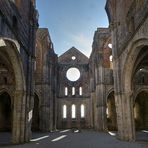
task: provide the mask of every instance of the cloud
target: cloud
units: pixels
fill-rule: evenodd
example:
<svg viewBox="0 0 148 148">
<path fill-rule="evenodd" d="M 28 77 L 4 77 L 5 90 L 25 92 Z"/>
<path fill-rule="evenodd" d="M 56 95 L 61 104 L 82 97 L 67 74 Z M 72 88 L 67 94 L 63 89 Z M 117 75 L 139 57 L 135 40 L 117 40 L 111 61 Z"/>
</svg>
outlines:
<svg viewBox="0 0 148 148">
<path fill-rule="evenodd" d="M 85 55 L 89 57 L 91 52 L 92 39 L 89 39 L 91 38 L 87 36 L 82 33 L 78 34 L 72 35 L 72 40 L 74 44 L 75 47 L 82 51 Z"/>
</svg>

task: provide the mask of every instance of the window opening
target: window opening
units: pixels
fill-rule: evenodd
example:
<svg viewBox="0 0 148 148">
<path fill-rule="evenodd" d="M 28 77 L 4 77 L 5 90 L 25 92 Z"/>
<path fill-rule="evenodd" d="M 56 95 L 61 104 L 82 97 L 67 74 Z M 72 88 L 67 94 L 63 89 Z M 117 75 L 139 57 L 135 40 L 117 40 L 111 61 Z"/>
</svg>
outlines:
<svg viewBox="0 0 148 148">
<path fill-rule="evenodd" d="M 71 59 L 74 60 L 77 58 L 74 56 L 72 56 Z"/>
<path fill-rule="evenodd" d="M 72 67 L 73 68 L 69 68 L 66 73 L 66 78 L 67 76 L 68 80 L 73 81 L 77 81 L 80 77 L 80 72 L 78 68 Z"/>
<path fill-rule="evenodd" d="M 72 108 L 71 112 L 72 110 L 72 117 L 73 119 L 76 118 L 76 107 L 73 103 Z"/>
<path fill-rule="evenodd" d="M 65 87 L 65 96 L 69 95 L 68 94 L 68 89 L 69 88 Z"/>
<path fill-rule="evenodd" d="M 67 106 L 65 105 L 63 105 L 63 118 L 67 118 Z"/>
<path fill-rule="evenodd" d="M 82 87 L 80 87 L 79 90 L 79 95 L 82 96 Z"/>
<path fill-rule="evenodd" d="M 75 87 L 72 87 L 72 95 L 75 95 Z"/>
<path fill-rule="evenodd" d="M 84 118 L 85 116 L 85 107 L 82 103 L 81 108 L 81 118 Z"/>
</svg>

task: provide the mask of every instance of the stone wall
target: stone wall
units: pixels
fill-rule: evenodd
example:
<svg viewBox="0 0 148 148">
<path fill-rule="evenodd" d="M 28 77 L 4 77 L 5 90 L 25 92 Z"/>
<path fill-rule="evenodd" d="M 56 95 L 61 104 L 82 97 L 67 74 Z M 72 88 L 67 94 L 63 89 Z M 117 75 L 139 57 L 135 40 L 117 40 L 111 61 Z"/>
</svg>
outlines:
<svg viewBox="0 0 148 148">
<path fill-rule="evenodd" d="M 147 63 L 148 55 L 147 51 L 148 47 L 148 28 L 147 30 L 148 21 L 147 17 L 148 11 L 148 0 L 140 0 L 126 1 L 122 0 L 118 1 L 114 0 L 108 0 L 106 5 L 106 9 L 108 14 L 112 36 L 113 52 L 113 56 L 114 78 L 115 98 L 117 114 L 118 130 L 118 135 L 120 139 L 125 140 L 136 140 L 135 127 L 135 123 L 137 126 L 137 120 L 135 111 L 136 109 L 136 104 L 135 99 L 137 102 L 138 94 L 144 93 L 146 95 L 148 90 L 146 77 L 147 73 Z M 146 118 L 142 117 L 145 122 L 143 128 L 148 124 Z M 142 106 L 146 113 L 147 111 L 147 106 Z"/>
<path fill-rule="evenodd" d="M 1 60 L 1 71 L 3 71 L 3 74 L 0 74 L 1 80 L 2 85 L 0 85 L 0 92 L 9 94 L 11 101 L 11 114 L 13 115 L 11 119 L 11 127 L 12 135 L 11 139 L 13 143 L 18 143 L 22 142 L 29 141 L 31 134 L 31 124 L 30 119 L 32 115 L 31 113 L 32 107 L 32 102 L 34 89 L 33 84 L 34 86 L 33 73 L 34 62 L 35 40 L 35 36 L 36 30 L 38 26 L 37 19 L 37 12 L 32 4 L 32 0 L 25 1 L 23 0 L 18 3 L 14 1 L 10 0 L 0 0 L 0 37 L 1 43 L 0 48 L 1 48 L 0 52 Z"/>
<path fill-rule="evenodd" d="M 37 32 L 36 47 L 36 53 L 35 80 L 35 94 L 38 95 L 39 103 L 38 109 L 39 111 L 39 125 L 38 130 L 45 131 L 50 131 L 56 128 L 56 90 L 57 70 L 57 56 L 54 51 L 52 42 L 49 35 L 48 29 L 44 28 L 39 28 Z M 35 101 L 34 104 L 36 103 Z"/>
<path fill-rule="evenodd" d="M 92 47 L 92 52 L 89 60 L 90 66 L 89 71 L 90 69 L 90 84 L 91 94 L 92 110 L 92 124 L 95 129 L 100 130 L 107 130 L 107 117 L 106 113 L 107 105 L 107 98 L 109 94 L 109 92 L 113 91 L 113 75 L 112 62 L 110 59 L 111 54 L 112 56 L 112 51 L 108 44 L 111 43 L 111 39 L 110 32 L 108 28 L 98 28 L 96 32 L 95 31 L 94 39 Z"/>
</svg>

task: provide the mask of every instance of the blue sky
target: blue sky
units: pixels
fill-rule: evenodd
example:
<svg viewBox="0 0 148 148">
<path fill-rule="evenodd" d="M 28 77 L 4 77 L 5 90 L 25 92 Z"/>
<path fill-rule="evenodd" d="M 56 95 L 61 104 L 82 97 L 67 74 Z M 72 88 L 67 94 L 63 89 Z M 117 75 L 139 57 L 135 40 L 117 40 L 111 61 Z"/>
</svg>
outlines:
<svg viewBox="0 0 148 148">
<path fill-rule="evenodd" d="M 92 48 L 91 48 L 93 40 L 93 38 L 95 30 L 99 27 L 108 27 L 108 21 L 106 13 L 104 8 L 105 6 L 106 0 L 37 0 L 37 8 L 39 12 L 39 23 L 40 27 L 45 27 L 49 29 L 49 31 L 52 41 L 54 45 L 55 52 L 59 55 L 61 55 L 62 54 L 73 46 L 80 50 L 82 52 L 86 55 L 89 56 Z"/>
</svg>

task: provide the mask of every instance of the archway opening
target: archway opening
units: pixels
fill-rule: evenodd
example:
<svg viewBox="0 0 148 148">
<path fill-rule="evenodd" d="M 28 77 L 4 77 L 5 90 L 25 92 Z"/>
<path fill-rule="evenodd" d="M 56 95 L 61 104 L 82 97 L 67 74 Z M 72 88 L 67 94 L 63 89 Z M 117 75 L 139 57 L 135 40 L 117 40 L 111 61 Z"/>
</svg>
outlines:
<svg viewBox="0 0 148 148">
<path fill-rule="evenodd" d="M 35 93 L 34 98 L 34 105 L 32 119 L 32 125 L 31 129 L 33 132 L 38 131 L 39 131 L 39 99 L 37 95 Z"/>
<path fill-rule="evenodd" d="M 3 128 L 9 131 L 13 131 L 10 133 L 12 133 L 10 137 L 12 143 L 18 143 L 26 141 L 27 138 L 25 137 L 29 137 L 29 130 L 27 130 L 28 126 L 26 126 L 26 115 L 27 115 L 26 110 L 25 102 L 26 96 L 25 98 L 26 92 L 26 85 L 25 81 L 24 72 L 22 61 L 20 54 L 20 50 L 19 45 L 15 40 L 1 38 L 0 40 L 4 43 L 2 45 L 0 42 L 0 89 L 3 90 L 7 90 L 13 94 L 13 102 L 10 103 L 12 107 L 12 111 L 11 111 L 13 115 L 11 117 L 13 116 L 13 119 L 11 119 L 11 124 L 7 118 L 7 122 L 9 123 L 6 128 Z M 10 143 L 10 139 L 9 141 L 7 140 L 6 142 L 7 136 L 3 135 L 3 137 L 2 138 L 6 141 L 2 143 Z M 29 122 L 27 123 L 28 125 L 29 123 Z M 9 126 L 8 126 L 9 124 L 11 125 Z"/>
<path fill-rule="evenodd" d="M 114 92 L 112 92 L 108 95 L 107 100 L 107 106 L 106 110 L 107 120 L 107 127 L 109 131 L 117 131 L 117 116 L 115 102 Z"/>
<path fill-rule="evenodd" d="M 134 118 L 135 124 L 136 136 L 136 140 L 144 141 L 148 141 L 148 92 L 143 91 L 139 93 L 136 98 L 134 104 Z"/>
<path fill-rule="evenodd" d="M 11 103 L 11 99 L 8 93 L 5 92 L 1 94 L 0 97 L 0 131 L 3 132 L 11 132 L 12 128 L 12 112 Z"/>
<path fill-rule="evenodd" d="M 133 122 L 135 122 L 135 126 L 136 140 L 144 140 L 148 141 L 148 105 L 148 93 L 146 90 L 147 90 L 148 82 L 148 46 L 143 46 L 145 47 L 141 48 L 139 53 L 137 56 L 132 73 L 132 89 L 135 94 L 137 91 L 138 90 L 145 90 L 140 92 L 138 94 L 134 100 L 135 101 L 133 105 L 134 106 L 133 111 L 134 114 L 133 118 Z"/>
<path fill-rule="evenodd" d="M 147 130 L 148 132 L 148 92 L 143 91 L 137 95 L 134 106 L 134 114 L 135 124 L 135 128 L 137 131 L 142 130 Z"/>
</svg>

